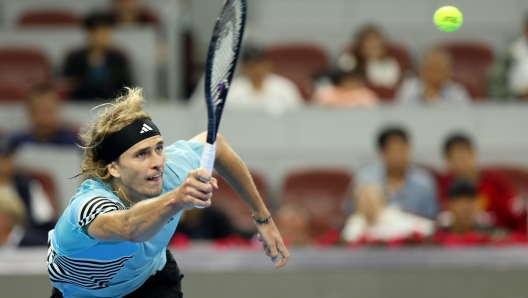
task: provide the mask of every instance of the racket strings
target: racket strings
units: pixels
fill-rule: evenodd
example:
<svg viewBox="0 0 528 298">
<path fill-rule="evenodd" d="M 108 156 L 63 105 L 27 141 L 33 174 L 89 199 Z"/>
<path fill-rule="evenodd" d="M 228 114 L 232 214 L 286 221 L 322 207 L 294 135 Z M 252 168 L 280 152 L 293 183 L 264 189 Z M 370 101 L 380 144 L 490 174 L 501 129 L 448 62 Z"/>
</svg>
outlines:
<svg viewBox="0 0 528 298">
<path fill-rule="evenodd" d="M 210 87 L 213 103 L 216 105 L 220 99 L 220 95 L 224 88 L 229 88 L 223 84 L 225 83 L 231 74 L 230 70 L 235 59 L 234 59 L 237 52 L 238 44 L 242 28 L 243 16 L 243 5 L 241 1 L 229 1 L 231 2 L 221 16 L 219 29 L 221 28 L 220 32 L 217 32 L 218 36 L 218 41 L 215 47 L 214 56 L 212 66 L 212 73 Z"/>
</svg>

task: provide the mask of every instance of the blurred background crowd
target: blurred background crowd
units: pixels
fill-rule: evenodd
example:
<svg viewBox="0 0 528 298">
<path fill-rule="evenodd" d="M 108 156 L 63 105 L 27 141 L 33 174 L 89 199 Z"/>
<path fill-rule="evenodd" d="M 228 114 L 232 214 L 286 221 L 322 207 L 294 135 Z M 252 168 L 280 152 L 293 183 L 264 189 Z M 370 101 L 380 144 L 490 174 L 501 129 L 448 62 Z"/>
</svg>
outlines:
<svg viewBox="0 0 528 298">
<path fill-rule="evenodd" d="M 0 246 L 4 248 L 46 245 L 47 235 L 73 193 L 61 190 L 64 184 L 79 185 L 79 181 L 63 178 L 74 176 L 81 151 L 78 147 L 77 130 L 89 116 L 90 109 L 111 99 L 126 86 L 142 86 L 149 107 L 203 118 L 203 67 L 208 36 L 201 27 L 211 28 L 219 3 L 201 13 L 212 1 L 181 1 L 102 0 L 98 1 L 34 0 L 2 0 L 0 6 L 0 108 L 3 112 L 0 121 Z M 454 35 L 443 33 L 429 37 L 404 21 L 390 19 L 391 11 L 363 16 L 364 21 L 342 29 L 345 33 L 329 45 L 305 32 L 324 35 L 318 24 L 328 22 L 334 17 L 324 9 L 320 15 L 311 15 L 301 8 L 296 9 L 314 24 L 279 13 L 278 2 L 260 3 L 249 1 L 248 27 L 236 77 L 232 83 L 226 107 L 231 112 L 265 114 L 259 129 L 291 137 L 292 132 L 280 132 L 274 121 L 310 110 L 322 113 L 353 112 L 349 117 L 368 115 L 374 110 L 444 109 L 440 122 L 449 123 L 451 111 L 470 110 L 484 106 L 511 105 L 520 109 L 528 99 L 528 16 L 521 1 L 510 4 L 516 15 L 495 34 L 501 37 L 486 39 L 486 27 L 478 29 L 479 22 L 471 20 L 471 8 L 491 15 L 495 6 L 478 7 L 467 0 L 468 22 Z M 368 129 L 372 154 L 355 163 L 357 167 L 325 165 L 310 169 L 314 156 L 305 157 L 302 170 L 290 169 L 273 192 L 269 182 L 278 175 L 270 170 L 264 176 L 249 159 L 256 185 L 289 246 L 359 246 L 437 245 L 443 246 L 527 244 L 528 167 L 504 162 L 499 153 L 492 166 L 479 164 L 481 148 L 472 133 L 461 129 L 440 135 L 434 127 L 429 131 L 442 158 L 435 164 L 413 158 L 414 127 L 381 118 L 379 127 Z M 210 240 L 219 245 L 248 245 L 256 231 L 249 211 L 227 183 L 220 179 L 220 189 L 215 193 L 213 208 L 185 211 L 171 244 L 183 246 L 194 240 Z M 355 136 L 344 129 L 322 132 L 354 141 Z M 497 131 L 495 140 L 510 134 L 528 137 L 525 132 Z M 278 24 L 305 33 L 292 38 Z M 403 37 L 391 27 L 392 22 L 409 32 Z M 243 141 L 248 149 L 258 136 Z M 431 12 L 423 23 L 432 27 Z M 264 18 L 275 19 L 274 25 L 265 25 Z M 342 149 L 326 147 L 326 155 Z M 50 150 L 58 159 L 45 159 Z M 316 10 L 313 1 L 307 1 L 310 10 Z M 313 148 L 325 147 L 324 140 Z M 163 121 L 178 121 L 176 116 Z M 478 38 L 467 32 L 479 32 Z M 384 10 L 382 6 L 370 11 Z"/>
</svg>

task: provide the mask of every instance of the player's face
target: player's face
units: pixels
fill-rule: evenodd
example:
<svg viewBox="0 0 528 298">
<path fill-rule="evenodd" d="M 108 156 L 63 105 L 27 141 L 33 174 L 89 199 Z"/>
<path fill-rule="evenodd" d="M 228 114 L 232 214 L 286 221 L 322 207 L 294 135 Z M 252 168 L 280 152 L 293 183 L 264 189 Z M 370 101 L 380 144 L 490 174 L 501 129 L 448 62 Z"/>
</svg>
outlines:
<svg viewBox="0 0 528 298">
<path fill-rule="evenodd" d="M 164 144 L 161 136 L 154 136 L 138 143 L 129 149 L 121 155 L 117 162 L 118 176 L 113 176 L 118 187 L 121 187 L 126 194 L 128 198 L 143 199 L 155 197 L 160 195 L 162 190 L 162 181 L 166 156 L 163 147 Z"/>
</svg>

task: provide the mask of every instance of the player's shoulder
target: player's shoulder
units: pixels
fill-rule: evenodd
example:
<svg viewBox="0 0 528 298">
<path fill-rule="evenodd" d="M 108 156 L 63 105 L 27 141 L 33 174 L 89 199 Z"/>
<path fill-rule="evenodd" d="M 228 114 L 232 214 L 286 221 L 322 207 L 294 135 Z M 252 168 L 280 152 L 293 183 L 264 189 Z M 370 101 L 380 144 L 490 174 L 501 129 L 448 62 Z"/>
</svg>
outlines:
<svg viewBox="0 0 528 298">
<path fill-rule="evenodd" d="M 97 179 L 87 179 L 82 183 L 80 188 L 70 201 L 67 210 L 68 221 L 73 224 L 78 224 L 82 226 L 82 220 L 97 212 L 98 210 L 110 208 L 117 210 L 124 210 L 125 208 L 122 203 L 105 183 Z"/>
<path fill-rule="evenodd" d="M 165 147 L 165 154 L 178 155 L 195 154 L 200 153 L 201 156 L 201 150 L 203 146 L 202 142 L 197 141 L 193 141 L 179 140 L 170 145 Z"/>
</svg>

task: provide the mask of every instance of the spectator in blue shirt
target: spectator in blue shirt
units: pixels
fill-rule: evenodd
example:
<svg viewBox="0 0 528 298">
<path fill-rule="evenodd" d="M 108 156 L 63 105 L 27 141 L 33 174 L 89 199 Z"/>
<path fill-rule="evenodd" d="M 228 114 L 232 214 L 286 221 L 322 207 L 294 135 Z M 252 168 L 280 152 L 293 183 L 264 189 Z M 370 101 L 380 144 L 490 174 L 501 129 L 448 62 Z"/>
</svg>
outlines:
<svg viewBox="0 0 528 298">
<path fill-rule="evenodd" d="M 357 172 L 355 180 L 355 187 L 357 188 L 368 183 L 374 183 L 380 186 L 385 193 L 388 204 L 396 204 L 404 211 L 432 219 L 436 217 L 438 209 L 436 183 L 431 174 L 425 170 L 413 165 L 410 159 L 410 148 L 408 135 L 404 129 L 397 127 L 388 127 L 381 132 L 378 138 L 378 147 L 381 157 L 381 161 L 361 170 Z"/>
<path fill-rule="evenodd" d="M 26 107 L 29 120 L 29 130 L 16 133 L 10 136 L 10 144 L 13 148 L 18 149 L 23 146 L 29 144 L 50 144 L 64 146 L 75 146 L 79 143 L 77 135 L 77 129 L 69 128 L 65 127 L 61 122 L 60 115 L 61 102 L 55 90 L 50 86 L 40 86 L 31 92 L 26 102 Z"/>
<path fill-rule="evenodd" d="M 396 95 L 397 101 L 404 104 L 441 105 L 449 104 L 450 105 L 466 105 L 470 103 L 471 99 L 465 87 L 451 80 L 452 70 L 451 60 L 449 54 L 442 50 L 434 49 L 425 54 L 420 65 L 419 77 L 413 77 L 405 79 L 402 83 Z"/>
</svg>

